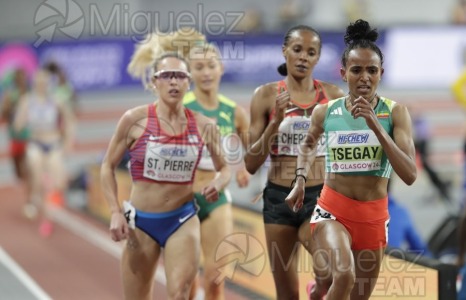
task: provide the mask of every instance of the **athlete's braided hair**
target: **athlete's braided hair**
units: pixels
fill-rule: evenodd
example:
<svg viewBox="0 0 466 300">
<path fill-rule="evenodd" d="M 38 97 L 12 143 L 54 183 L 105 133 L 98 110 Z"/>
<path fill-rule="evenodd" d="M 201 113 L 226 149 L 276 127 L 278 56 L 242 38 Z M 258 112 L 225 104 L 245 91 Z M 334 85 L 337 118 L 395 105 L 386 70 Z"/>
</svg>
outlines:
<svg viewBox="0 0 466 300">
<path fill-rule="evenodd" d="M 346 46 L 346 48 L 341 58 L 341 63 L 344 68 L 346 65 L 349 53 L 351 50 L 359 48 L 364 48 L 373 50 L 380 58 L 382 66 L 385 59 L 379 47 L 375 43 L 377 40 L 379 35 L 376 29 L 371 28 L 371 27 L 367 21 L 360 19 L 353 23 L 352 23 L 347 27 L 346 32 L 344 39 Z"/>
</svg>

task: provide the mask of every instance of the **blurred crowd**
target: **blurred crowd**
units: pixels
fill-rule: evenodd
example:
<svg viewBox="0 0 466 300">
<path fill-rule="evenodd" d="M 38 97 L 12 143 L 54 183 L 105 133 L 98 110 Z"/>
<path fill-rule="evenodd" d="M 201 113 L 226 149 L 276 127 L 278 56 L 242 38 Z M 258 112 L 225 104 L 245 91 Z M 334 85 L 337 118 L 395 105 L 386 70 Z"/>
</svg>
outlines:
<svg viewBox="0 0 466 300">
<path fill-rule="evenodd" d="M 277 11 L 277 28 L 287 28 L 307 22 L 312 12 L 318 10 L 318 5 L 313 1 L 291 0 L 283 0 Z M 344 19 L 351 22 L 360 19 L 373 20 L 374 16 L 372 12 L 375 8 L 375 4 L 367 0 L 344 0 L 342 3 Z M 266 30 L 264 13 L 259 6 L 247 6 L 244 10 L 244 16 L 236 28 L 239 31 L 251 33 L 258 33 Z M 449 22 L 454 25 L 466 25 L 466 0 L 458 0 L 451 8 L 451 13 L 449 17 Z"/>
<path fill-rule="evenodd" d="M 9 139 L 9 153 L 17 179 L 17 187 L 21 190 L 23 197 L 23 213 L 29 219 L 39 221 L 39 233 L 43 236 L 49 236 L 53 230 L 53 225 L 48 216 L 46 208 L 48 202 L 62 205 L 67 186 L 67 173 L 65 167 L 65 155 L 70 152 L 73 142 L 73 138 L 75 115 L 77 109 L 75 92 L 62 67 L 54 62 L 49 62 L 32 74 L 28 74 L 23 68 L 14 69 L 6 75 L 2 83 L 1 117 L 7 124 Z"/>
</svg>

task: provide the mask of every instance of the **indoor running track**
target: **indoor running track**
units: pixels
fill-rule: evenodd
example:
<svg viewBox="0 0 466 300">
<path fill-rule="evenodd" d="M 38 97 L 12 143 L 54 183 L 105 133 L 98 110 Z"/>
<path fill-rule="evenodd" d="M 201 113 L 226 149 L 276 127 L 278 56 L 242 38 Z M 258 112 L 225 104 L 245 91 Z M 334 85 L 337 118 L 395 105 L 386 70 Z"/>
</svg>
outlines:
<svg viewBox="0 0 466 300">
<path fill-rule="evenodd" d="M 42 238 L 38 233 L 38 222 L 26 220 L 21 213 L 22 202 L 24 203 L 18 190 L 12 187 L 0 187 L 0 299 L 17 300 L 42 299 L 55 299 L 74 300 L 91 299 L 106 300 L 123 299 L 119 268 L 119 258 L 121 251 L 121 244 L 113 242 L 110 238 L 106 226 L 86 214 L 66 209 L 53 209 L 52 215 L 55 220 L 54 233 L 48 238 Z M 159 266 L 156 276 L 154 291 L 154 299 L 167 299 L 164 282 L 163 267 Z M 226 293 L 226 299 L 248 299 L 227 288 Z"/>
</svg>

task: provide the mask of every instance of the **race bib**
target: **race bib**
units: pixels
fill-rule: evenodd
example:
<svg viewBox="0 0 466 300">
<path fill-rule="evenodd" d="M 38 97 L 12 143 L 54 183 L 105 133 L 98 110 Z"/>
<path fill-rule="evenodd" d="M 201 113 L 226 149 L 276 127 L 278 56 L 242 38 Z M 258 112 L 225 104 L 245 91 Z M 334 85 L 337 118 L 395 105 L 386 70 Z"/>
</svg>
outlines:
<svg viewBox="0 0 466 300">
<path fill-rule="evenodd" d="M 199 144 L 187 144 L 183 145 L 175 144 L 166 144 L 148 140 L 146 150 L 143 175 L 144 177 L 158 181 L 175 182 L 188 182 L 192 181 L 199 153 Z"/>
<path fill-rule="evenodd" d="M 281 123 L 279 127 L 278 134 L 276 138 L 277 147 L 279 155 L 299 156 L 299 149 L 307 134 L 310 126 L 310 120 L 308 117 L 300 116 L 292 116 L 290 117 L 286 117 Z M 318 141 L 317 146 L 317 156 L 325 156 L 326 152 L 326 148 L 325 135 L 321 135 Z"/>
<path fill-rule="evenodd" d="M 123 207 L 124 215 L 128 224 L 129 228 L 134 229 L 136 228 L 135 221 L 136 213 L 136 209 L 127 201 L 123 201 Z"/>
<path fill-rule="evenodd" d="M 328 133 L 328 148 L 327 159 L 332 172 L 336 173 L 373 171 L 380 170 L 381 166 L 381 161 L 383 153 L 383 148 L 372 130 L 360 130 L 356 131 L 333 131 Z"/>
<path fill-rule="evenodd" d="M 332 215 L 332 214 L 321 207 L 317 204 L 315 208 L 311 217 L 310 223 L 317 223 L 322 221 L 335 220 L 336 220 L 336 217 Z"/>
</svg>

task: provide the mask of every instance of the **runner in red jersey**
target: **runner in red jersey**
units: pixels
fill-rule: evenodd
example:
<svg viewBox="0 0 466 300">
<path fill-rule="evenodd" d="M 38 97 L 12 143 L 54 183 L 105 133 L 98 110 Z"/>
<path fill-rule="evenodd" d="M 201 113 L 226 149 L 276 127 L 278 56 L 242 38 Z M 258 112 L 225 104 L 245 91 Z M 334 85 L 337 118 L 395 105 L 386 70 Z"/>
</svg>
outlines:
<svg viewBox="0 0 466 300">
<path fill-rule="evenodd" d="M 270 262 L 274 277 L 277 299 L 299 299 L 298 264 L 298 256 L 300 243 L 310 252 L 311 241 L 309 221 L 324 181 L 324 158 L 319 158 L 310 169 L 307 175 L 305 204 L 298 213 L 291 212 L 285 202 L 295 175 L 298 147 L 310 125 L 310 117 L 316 105 L 344 95 L 341 89 L 332 84 L 313 79 L 313 71 L 319 59 L 321 51 L 321 40 L 317 31 L 311 27 L 300 25 L 290 29 L 285 36 L 282 49 L 286 62 L 278 68 L 279 73 L 285 77 L 283 81 L 268 83 L 256 89 L 251 104 L 250 146 L 245 157 L 246 167 L 250 173 L 255 173 L 264 163 L 269 155 L 271 159 L 268 175 L 268 181 L 263 192 L 264 205 L 263 212 L 267 244 Z"/>
<path fill-rule="evenodd" d="M 101 174 L 102 187 L 112 213 L 110 228 L 111 238 L 116 241 L 127 239 L 122 258 L 122 274 L 125 299 L 151 299 L 154 276 L 158 259 L 164 247 L 163 254 L 167 280 L 167 291 L 170 299 L 187 299 L 199 266 L 200 246 L 200 226 L 193 200 L 194 196 L 192 183 L 203 144 L 210 150 L 217 174 L 214 179 L 201 190 L 208 201 L 217 201 L 218 192 L 228 184 L 230 177 L 229 169 L 225 163 L 219 142 L 219 134 L 214 123 L 206 117 L 184 108 L 182 101 L 190 83 L 189 66 L 182 57 L 174 53 L 167 53 L 162 55 L 155 61 L 152 80 L 153 87 L 157 92 L 159 99 L 155 104 L 144 105 L 128 110 L 119 121 L 116 131 L 112 138 L 102 165 Z M 115 179 L 115 170 L 127 150 L 131 155 L 130 165 L 133 182 L 129 201 L 125 201 L 123 211 L 117 197 L 117 183 Z"/>
</svg>

